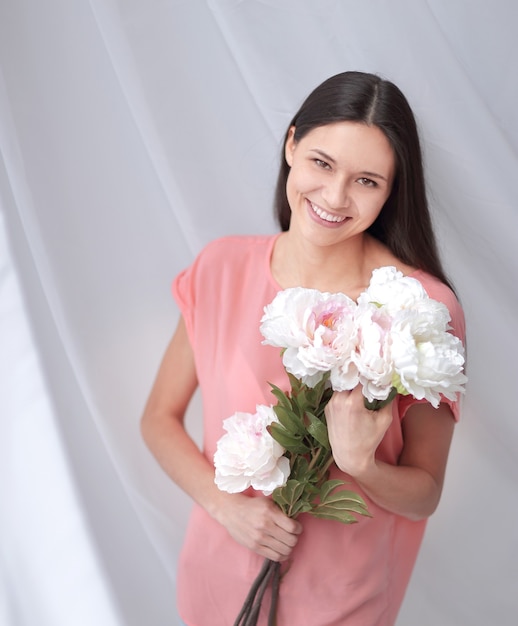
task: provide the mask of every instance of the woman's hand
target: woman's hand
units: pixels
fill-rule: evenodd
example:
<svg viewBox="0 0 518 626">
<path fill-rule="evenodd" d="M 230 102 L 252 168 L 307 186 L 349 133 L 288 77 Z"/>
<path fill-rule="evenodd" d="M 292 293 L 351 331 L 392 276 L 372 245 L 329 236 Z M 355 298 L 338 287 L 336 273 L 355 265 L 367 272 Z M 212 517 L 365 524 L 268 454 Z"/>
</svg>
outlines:
<svg viewBox="0 0 518 626">
<path fill-rule="evenodd" d="M 391 402 L 380 410 L 372 411 L 365 408 L 361 388 L 359 385 L 352 391 L 335 392 L 325 409 L 329 436 L 334 459 L 338 467 L 344 472 L 355 478 L 359 478 L 372 467 L 375 461 L 375 452 L 391 423 L 392 419 L 392 407 Z"/>
<path fill-rule="evenodd" d="M 288 558 L 302 529 L 300 523 L 286 516 L 268 497 L 250 497 L 243 494 L 229 494 L 219 490 L 214 481 L 214 468 L 200 451 L 185 429 L 183 422 L 186 409 L 197 385 L 194 357 L 183 318 L 181 318 L 174 336 L 165 354 L 142 418 L 142 430 L 145 441 L 163 468 L 174 481 L 215 519 L 222 524 L 237 542 L 263 556 L 275 561 L 282 561 Z"/>
<path fill-rule="evenodd" d="M 403 446 L 396 464 L 390 464 L 376 458 L 375 453 L 392 421 L 392 402 L 378 411 L 370 411 L 365 408 L 361 390 L 358 386 L 353 391 L 335 393 L 325 409 L 331 446 L 336 464 L 344 472 L 353 477 L 373 502 L 389 511 L 413 520 L 422 519 L 432 514 L 440 499 L 449 447 L 453 433 L 454 421 L 450 408 L 444 403 L 437 410 L 427 403 L 415 404 L 409 408 L 402 423 Z"/>
<path fill-rule="evenodd" d="M 219 522 L 223 524 L 234 540 L 260 555 L 275 561 L 285 561 L 290 555 L 302 530 L 301 524 L 295 520 L 288 517 L 268 498 L 260 496 L 256 497 L 251 497 L 241 494 L 231 494 L 217 516 Z"/>
</svg>

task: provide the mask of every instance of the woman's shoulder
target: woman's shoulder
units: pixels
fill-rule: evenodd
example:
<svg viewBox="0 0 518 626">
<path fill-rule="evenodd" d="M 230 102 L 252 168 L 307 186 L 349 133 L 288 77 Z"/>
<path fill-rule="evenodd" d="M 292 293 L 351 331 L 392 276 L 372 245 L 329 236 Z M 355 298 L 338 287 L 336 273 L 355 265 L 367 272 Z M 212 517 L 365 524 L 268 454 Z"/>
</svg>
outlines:
<svg viewBox="0 0 518 626">
<path fill-rule="evenodd" d="M 394 267 L 404 275 L 406 276 L 411 275 L 416 272 L 416 268 L 410 265 L 405 263 L 392 252 L 384 243 L 373 237 L 367 237 L 366 256 L 367 260 L 366 264 L 370 269 L 371 273 L 375 269 L 382 267 Z"/>
<path fill-rule="evenodd" d="M 203 247 L 192 263 L 178 274 L 173 281 L 172 288 L 176 301 L 192 307 L 194 302 L 205 304 L 207 310 L 225 298 L 230 301 L 234 293 L 241 293 L 245 287 L 250 290 L 268 278 L 268 262 L 269 249 L 274 243 L 275 235 L 231 235 L 214 239 Z"/>
<path fill-rule="evenodd" d="M 429 297 L 443 302 L 447 305 L 449 304 L 458 306 L 459 304 L 457 297 L 451 288 L 438 278 L 424 270 L 418 269 L 413 269 L 408 275 L 418 280 L 423 286 Z"/>
<path fill-rule="evenodd" d="M 215 288 L 223 283 L 226 285 L 242 283 L 248 281 L 250 277 L 258 281 L 260 276 L 268 277 L 269 262 L 276 235 L 227 235 L 213 240 L 204 246 L 186 272 L 190 279 L 200 286 L 210 284 Z"/>
</svg>

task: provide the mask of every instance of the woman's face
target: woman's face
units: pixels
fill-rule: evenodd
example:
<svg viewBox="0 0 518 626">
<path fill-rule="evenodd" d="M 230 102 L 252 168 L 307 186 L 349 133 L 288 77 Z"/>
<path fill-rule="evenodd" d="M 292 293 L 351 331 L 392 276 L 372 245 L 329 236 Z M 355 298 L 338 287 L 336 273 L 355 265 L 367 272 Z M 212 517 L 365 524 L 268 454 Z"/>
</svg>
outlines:
<svg viewBox="0 0 518 626">
<path fill-rule="evenodd" d="M 287 197 L 292 212 L 290 230 L 295 230 L 316 243 L 325 244 L 338 243 L 362 234 L 375 221 L 390 193 L 395 173 L 395 156 L 387 139 L 379 128 L 360 123 L 344 121 L 316 127 L 295 143 L 293 126 L 290 130 L 285 148 L 285 157 L 290 169 L 287 181 Z"/>
</svg>

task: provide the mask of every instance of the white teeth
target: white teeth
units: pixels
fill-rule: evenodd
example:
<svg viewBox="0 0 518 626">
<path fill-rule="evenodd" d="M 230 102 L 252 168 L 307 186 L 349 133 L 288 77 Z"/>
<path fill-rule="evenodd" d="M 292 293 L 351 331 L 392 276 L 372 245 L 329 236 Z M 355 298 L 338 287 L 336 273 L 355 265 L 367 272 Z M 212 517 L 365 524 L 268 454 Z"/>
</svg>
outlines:
<svg viewBox="0 0 518 626">
<path fill-rule="evenodd" d="M 325 211 L 316 205 L 312 203 L 310 203 L 313 211 L 322 219 L 326 221 L 331 222 L 339 223 L 345 221 L 346 216 L 338 216 L 329 214 Z"/>
</svg>

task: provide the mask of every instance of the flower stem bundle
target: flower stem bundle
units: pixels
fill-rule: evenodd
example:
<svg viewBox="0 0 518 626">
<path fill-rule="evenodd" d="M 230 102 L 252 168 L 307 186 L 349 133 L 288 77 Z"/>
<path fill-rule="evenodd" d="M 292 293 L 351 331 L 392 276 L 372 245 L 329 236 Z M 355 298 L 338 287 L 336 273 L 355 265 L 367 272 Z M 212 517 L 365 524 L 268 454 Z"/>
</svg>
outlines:
<svg viewBox="0 0 518 626">
<path fill-rule="evenodd" d="M 268 587 L 271 586 L 272 594 L 268 617 L 268 626 L 276 626 L 276 613 L 278 600 L 280 581 L 280 564 L 269 559 L 265 559 L 262 567 L 249 592 L 241 610 L 233 626 L 256 626 L 264 595 Z"/>
<path fill-rule="evenodd" d="M 333 461 L 324 411 L 333 391 L 328 385 L 327 376 L 311 388 L 290 374 L 291 393 L 285 393 L 277 387 L 272 385 L 272 391 L 278 402 L 273 408 L 278 420 L 267 427 L 268 432 L 285 450 L 290 462 L 290 475 L 285 484 L 276 488 L 271 496 L 275 502 L 287 516 L 295 518 L 302 513 L 308 513 L 316 517 L 335 520 L 346 524 L 357 522 L 355 515 L 369 516 L 365 502 L 360 496 L 349 490 L 336 490 L 345 484 L 342 480 L 329 480 L 329 471 Z"/>
</svg>

